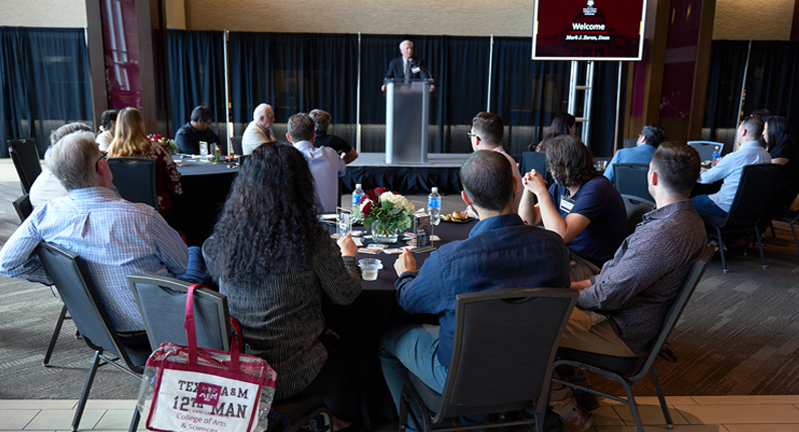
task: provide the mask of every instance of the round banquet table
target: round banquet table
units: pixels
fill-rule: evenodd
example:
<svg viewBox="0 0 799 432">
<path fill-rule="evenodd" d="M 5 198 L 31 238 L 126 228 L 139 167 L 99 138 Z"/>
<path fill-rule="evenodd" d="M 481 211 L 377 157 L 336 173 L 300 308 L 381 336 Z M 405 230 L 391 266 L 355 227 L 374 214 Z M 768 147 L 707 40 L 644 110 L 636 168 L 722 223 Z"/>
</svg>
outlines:
<svg viewBox="0 0 799 432">
<path fill-rule="evenodd" d="M 395 294 L 394 283 L 397 277 L 393 265 L 399 255 L 358 253 L 355 260 L 366 258 L 380 258 L 383 264 L 376 281 L 361 281 L 362 292 L 352 304 L 345 306 L 326 304 L 324 308 L 324 314 L 327 326 L 341 337 L 339 343 L 348 366 L 348 378 L 353 381 L 359 419 L 367 430 L 373 430 L 380 427 L 387 419 L 397 418 L 397 414 L 384 380 L 378 356 L 378 342 L 390 325 L 400 323 L 423 324 L 439 324 L 437 315 L 420 314 L 412 315 L 405 312 L 398 305 Z M 442 222 L 434 228 L 434 234 L 440 236 L 441 240 L 434 245 L 439 247 L 452 241 L 466 239 L 477 222 L 473 220 L 463 224 Z M 425 253 L 414 253 L 417 263 L 417 268 L 421 268 L 426 258 L 430 256 L 430 252 Z M 399 241 L 394 247 L 405 245 L 405 241 Z M 367 238 L 364 247 L 371 242 Z M 355 227 L 356 230 L 364 227 Z"/>
</svg>

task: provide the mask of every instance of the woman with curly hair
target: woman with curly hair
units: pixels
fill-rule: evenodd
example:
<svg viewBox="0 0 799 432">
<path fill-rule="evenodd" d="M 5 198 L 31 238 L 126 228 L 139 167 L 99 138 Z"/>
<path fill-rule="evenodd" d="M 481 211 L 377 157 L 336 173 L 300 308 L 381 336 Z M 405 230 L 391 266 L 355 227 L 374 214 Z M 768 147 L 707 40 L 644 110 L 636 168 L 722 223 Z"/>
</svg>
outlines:
<svg viewBox="0 0 799 432">
<path fill-rule="evenodd" d="M 312 394 L 325 393 L 327 405 L 338 418 L 348 418 L 347 407 L 338 393 L 342 387 L 342 374 L 341 354 L 333 356 L 334 348 L 324 333 L 325 323 L 321 310 L 325 297 L 335 304 L 344 305 L 352 303 L 360 293 L 360 270 L 355 261 L 357 247 L 348 234 L 338 241 L 338 248 L 316 216 L 314 180 L 303 154 L 291 146 L 280 144 L 267 144 L 257 147 L 246 160 L 233 185 L 208 246 L 211 276 L 219 281 L 220 293 L 227 295 L 230 313 L 240 322 L 248 353 L 264 358 L 278 373 L 275 405 Z M 334 427 L 347 427 L 339 421 Z"/>
<path fill-rule="evenodd" d="M 598 273 L 603 263 L 613 257 L 617 249 L 628 234 L 627 218 L 624 203 L 620 195 L 607 178 L 598 174 L 593 165 L 593 156 L 590 150 L 576 138 L 568 135 L 561 135 L 549 141 L 546 154 L 548 168 L 556 183 L 548 188 L 542 174 L 533 170 L 522 178 L 525 189 L 520 205 L 519 215 L 534 226 L 543 223 L 545 229 L 557 232 L 570 249 L 572 257 L 572 281 L 584 280 Z"/>
<path fill-rule="evenodd" d="M 156 164 L 156 191 L 158 196 L 159 212 L 166 215 L 173 207 L 173 198 L 183 193 L 180 181 L 181 176 L 169 152 L 162 144 L 150 141 L 142 129 L 142 118 L 140 112 L 134 108 L 129 107 L 122 110 L 118 113 L 115 129 L 115 136 L 108 148 L 108 153 L 111 158 L 124 157 L 154 159 Z"/>
</svg>

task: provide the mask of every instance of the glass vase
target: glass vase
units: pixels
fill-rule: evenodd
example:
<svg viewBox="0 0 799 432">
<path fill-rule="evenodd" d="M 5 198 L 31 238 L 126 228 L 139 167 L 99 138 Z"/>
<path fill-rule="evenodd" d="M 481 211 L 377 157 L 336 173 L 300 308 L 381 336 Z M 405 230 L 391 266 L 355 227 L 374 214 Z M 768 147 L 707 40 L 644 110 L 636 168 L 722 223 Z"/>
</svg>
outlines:
<svg viewBox="0 0 799 432">
<path fill-rule="evenodd" d="M 371 228 L 373 241 L 377 243 L 383 243 L 388 244 L 397 242 L 399 233 L 395 225 L 387 222 L 378 220 L 372 224 Z"/>
</svg>

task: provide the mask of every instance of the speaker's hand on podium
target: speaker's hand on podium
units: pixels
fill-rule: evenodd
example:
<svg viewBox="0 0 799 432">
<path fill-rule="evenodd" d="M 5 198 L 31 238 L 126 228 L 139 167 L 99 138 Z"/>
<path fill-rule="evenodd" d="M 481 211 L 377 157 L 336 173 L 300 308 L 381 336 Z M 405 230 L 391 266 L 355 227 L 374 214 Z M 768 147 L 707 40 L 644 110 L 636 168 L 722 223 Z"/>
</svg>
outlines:
<svg viewBox="0 0 799 432">
<path fill-rule="evenodd" d="M 431 84 L 430 87 L 430 92 L 433 92 L 435 89 L 435 85 Z"/>
<path fill-rule="evenodd" d="M 386 85 L 382 85 L 381 87 L 381 91 L 385 92 L 386 90 Z"/>
</svg>

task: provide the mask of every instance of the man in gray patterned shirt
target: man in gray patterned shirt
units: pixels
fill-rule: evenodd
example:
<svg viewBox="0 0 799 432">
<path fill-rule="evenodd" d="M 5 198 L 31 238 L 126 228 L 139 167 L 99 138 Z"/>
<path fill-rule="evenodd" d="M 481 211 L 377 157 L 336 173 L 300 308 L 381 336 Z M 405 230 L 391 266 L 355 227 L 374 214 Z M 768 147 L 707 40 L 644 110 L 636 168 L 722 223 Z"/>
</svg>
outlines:
<svg viewBox="0 0 799 432">
<path fill-rule="evenodd" d="M 670 305 L 694 263 L 700 256 L 707 242 L 704 224 L 694 209 L 690 193 L 700 173 L 700 159 L 697 151 L 684 143 L 663 143 L 654 154 L 647 177 L 649 192 L 656 200 L 656 209 L 646 214 L 634 233 L 625 239 L 612 260 L 606 263 L 599 274 L 588 280 L 573 282 L 570 288 L 580 290 L 578 302 L 559 346 L 583 351 L 621 357 L 636 357 L 647 353 L 651 342 L 657 335 Z M 563 418 L 572 416 L 590 418 L 576 403 L 568 387 L 553 382 L 550 398 L 551 408 Z M 580 381 L 582 377 L 562 377 L 565 381 Z"/>
</svg>

